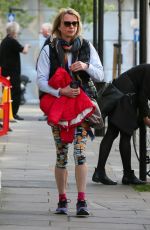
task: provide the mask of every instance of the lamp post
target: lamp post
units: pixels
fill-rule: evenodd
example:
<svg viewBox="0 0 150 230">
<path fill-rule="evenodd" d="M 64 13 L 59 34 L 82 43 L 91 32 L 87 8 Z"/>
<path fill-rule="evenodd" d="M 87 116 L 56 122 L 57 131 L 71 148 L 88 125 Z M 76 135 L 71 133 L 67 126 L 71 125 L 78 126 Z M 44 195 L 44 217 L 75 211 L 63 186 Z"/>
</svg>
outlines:
<svg viewBox="0 0 150 230">
<path fill-rule="evenodd" d="M 97 0 L 93 0 L 93 44 L 96 50 L 97 50 Z"/>
<path fill-rule="evenodd" d="M 122 10 L 121 8 L 122 0 L 118 0 L 118 54 L 117 58 L 118 66 L 118 77 L 121 73 L 121 69 L 122 59 Z"/>
<path fill-rule="evenodd" d="M 104 0 L 93 0 L 93 43 L 95 47 L 96 48 L 99 55 L 102 63 L 103 63 L 103 29 L 104 19 L 103 21 L 104 13 Z M 105 127 L 101 129 L 95 128 L 95 136 L 104 136 L 105 131 Z M 98 91 L 103 83 L 96 83 L 96 87 Z"/>
<path fill-rule="evenodd" d="M 146 63 L 147 59 L 147 8 L 148 4 L 147 0 L 140 0 L 140 64 L 145 63 Z M 139 171 L 140 175 L 139 175 L 141 180 L 146 180 L 146 128 L 144 122 L 141 122 L 139 131 L 140 145 L 139 147 L 140 159 Z"/>
<path fill-rule="evenodd" d="M 139 21 L 137 18 L 137 0 L 134 0 L 134 16 L 135 20 L 138 20 L 136 23 L 137 24 L 135 29 L 138 28 L 139 30 Z M 137 63 L 137 42 L 135 42 L 134 45 L 134 65 L 138 64 Z"/>
</svg>

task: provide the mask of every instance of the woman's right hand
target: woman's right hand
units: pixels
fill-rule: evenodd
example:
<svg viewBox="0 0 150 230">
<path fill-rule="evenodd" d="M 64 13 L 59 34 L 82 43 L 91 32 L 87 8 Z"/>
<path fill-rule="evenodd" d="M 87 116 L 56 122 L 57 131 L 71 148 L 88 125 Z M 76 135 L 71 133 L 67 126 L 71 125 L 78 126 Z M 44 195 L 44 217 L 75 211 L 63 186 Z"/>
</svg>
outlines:
<svg viewBox="0 0 150 230">
<path fill-rule="evenodd" d="M 62 88 L 61 88 L 59 92 L 60 92 L 60 95 L 66 96 L 72 98 L 74 98 L 80 94 L 80 87 L 79 87 L 75 89 L 70 87 L 70 85 L 66 86 L 68 87 Z"/>
</svg>

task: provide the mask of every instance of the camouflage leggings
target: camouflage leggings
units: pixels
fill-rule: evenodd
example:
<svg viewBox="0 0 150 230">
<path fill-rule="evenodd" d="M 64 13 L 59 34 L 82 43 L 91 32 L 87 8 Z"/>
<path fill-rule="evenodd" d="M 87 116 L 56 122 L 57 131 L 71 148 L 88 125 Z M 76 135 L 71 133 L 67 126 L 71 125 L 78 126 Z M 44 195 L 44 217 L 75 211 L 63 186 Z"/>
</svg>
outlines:
<svg viewBox="0 0 150 230">
<path fill-rule="evenodd" d="M 87 141 L 87 131 L 82 127 L 80 126 L 75 129 L 74 142 L 74 156 L 75 164 L 77 165 L 81 165 L 85 163 L 86 162 L 85 149 Z M 56 167 L 61 168 L 66 168 L 66 167 L 68 163 L 68 150 L 69 144 L 63 143 L 62 142 L 60 138 L 60 130 L 58 126 L 54 126 L 53 128 L 52 126 L 52 132 L 53 134 L 56 147 L 56 152 L 57 156 L 56 161 Z"/>
</svg>

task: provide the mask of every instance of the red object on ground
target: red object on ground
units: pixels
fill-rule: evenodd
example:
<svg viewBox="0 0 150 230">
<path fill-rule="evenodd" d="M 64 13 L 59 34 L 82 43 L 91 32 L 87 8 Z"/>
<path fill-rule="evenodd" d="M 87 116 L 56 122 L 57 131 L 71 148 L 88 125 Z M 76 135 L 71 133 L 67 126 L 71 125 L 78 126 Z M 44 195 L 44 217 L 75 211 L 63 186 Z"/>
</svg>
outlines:
<svg viewBox="0 0 150 230">
<path fill-rule="evenodd" d="M 9 80 L 1 75 L 1 67 L 0 70 L 0 83 L 2 83 L 3 89 L 4 92 L 4 89 L 6 86 L 7 92 L 5 101 L 0 103 L 0 109 L 3 110 L 3 116 L 2 123 L 0 129 L 0 136 L 7 134 L 7 133 L 9 129 L 9 108 L 10 104 L 9 106 L 10 103 L 9 92 L 11 85 Z"/>
</svg>

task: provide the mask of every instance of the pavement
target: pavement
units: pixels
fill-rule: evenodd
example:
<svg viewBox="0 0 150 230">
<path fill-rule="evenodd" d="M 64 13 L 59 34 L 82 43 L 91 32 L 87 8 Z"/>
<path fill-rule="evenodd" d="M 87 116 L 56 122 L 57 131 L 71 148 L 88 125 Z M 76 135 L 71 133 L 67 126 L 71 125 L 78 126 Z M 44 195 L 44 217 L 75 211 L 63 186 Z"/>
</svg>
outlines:
<svg viewBox="0 0 150 230">
<path fill-rule="evenodd" d="M 0 205 L 0 230 L 77 230 L 86 230 L 90 229 L 105 230 L 150 230 L 150 192 L 136 192 L 132 186 L 122 185 L 121 181 L 122 177 L 122 166 L 118 146 L 118 139 L 115 140 L 113 147 L 106 166 L 107 174 L 113 179 L 118 181 L 118 185 L 110 186 L 92 182 L 91 179 L 97 162 L 99 145 L 102 137 L 96 137 L 93 142 L 89 139 L 87 147 L 87 160 L 89 169 L 87 183 L 87 200 L 91 215 L 87 218 L 80 218 L 75 216 L 76 195 L 77 197 L 74 174 L 74 162 L 72 154 L 72 145 L 70 146 L 69 155 L 69 167 L 68 190 L 67 195 L 71 202 L 69 205 L 69 212 L 68 216 L 60 215 L 55 214 L 58 198 L 57 190 L 54 176 L 55 154 L 55 148 L 50 128 L 45 121 L 38 121 L 39 117 L 43 115 L 38 106 L 39 105 L 22 105 L 19 111 L 19 115 L 25 117 L 24 121 L 11 122 L 10 125 L 13 131 L 4 136 L 0 137 L 0 164 L 1 178 Z M 138 177 L 138 161 L 133 149 L 132 152 L 132 165 Z"/>
</svg>

